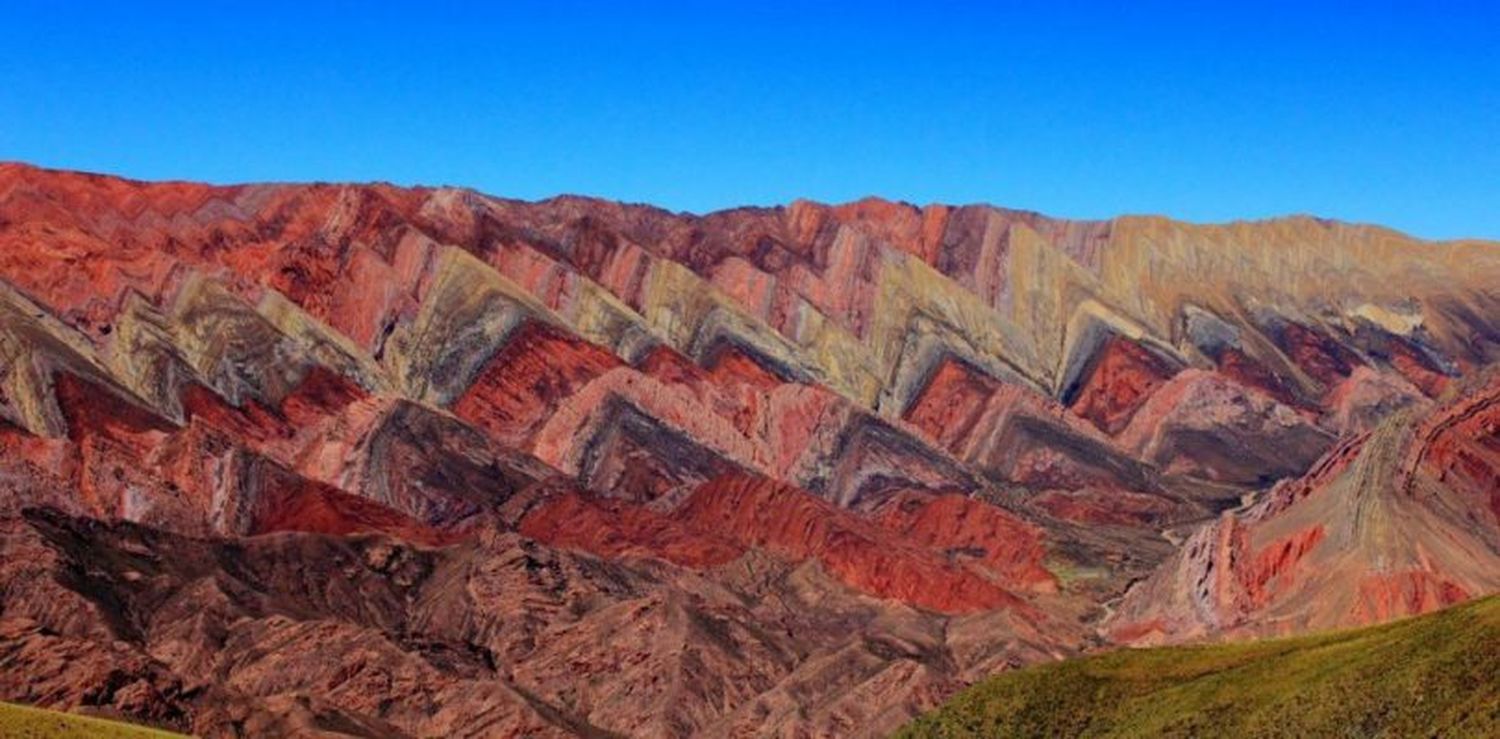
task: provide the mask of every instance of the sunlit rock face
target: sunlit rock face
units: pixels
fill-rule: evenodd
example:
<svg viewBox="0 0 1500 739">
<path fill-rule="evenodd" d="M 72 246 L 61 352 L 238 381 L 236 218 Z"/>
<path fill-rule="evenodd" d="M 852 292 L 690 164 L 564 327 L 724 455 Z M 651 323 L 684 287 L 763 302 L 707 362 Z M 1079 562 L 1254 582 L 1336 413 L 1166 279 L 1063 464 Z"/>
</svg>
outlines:
<svg viewBox="0 0 1500 739">
<path fill-rule="evenodd" d="M 1500 589 L 1500 433 L 1500 374 L 1488 372 L 1462 382 L 1462 390 L 1442 402 L 1394 413 L 1370 431 L 1351 437 L 1322 457 L 1304 476 L 1280 481 L 1251 504 L 1202 527 L 1146 581 L 1129 592 L 1106 625 L 1114 638 L 1137 642 L 1197 638 L 1218 634 L 1237 636 L 1282 634 L 1378 621 L 1433 610 Z"/>
<path fill-rule="evenodd" d="M 877 200 L 689 215 L 576 197 L 521 203 L 463 190 L 341 185 L 166 185 L 0 164 L 0 662 L 0 699 L 99 709 L 202 734 L 351 732 L 370 735 L 881 735 L 975 679 L 1005 668 L 1118 644 L 1252 636 L 1385 620 L 1500 590 L 1500 388 L 1487 368 L 1500 359 L 1500 244 L 1423 243 L 1383 229 L 1298 218 L 1207 227 L 1143 217 L 1078 223 L 983 206 L 921 208 Z"/>
</svg>

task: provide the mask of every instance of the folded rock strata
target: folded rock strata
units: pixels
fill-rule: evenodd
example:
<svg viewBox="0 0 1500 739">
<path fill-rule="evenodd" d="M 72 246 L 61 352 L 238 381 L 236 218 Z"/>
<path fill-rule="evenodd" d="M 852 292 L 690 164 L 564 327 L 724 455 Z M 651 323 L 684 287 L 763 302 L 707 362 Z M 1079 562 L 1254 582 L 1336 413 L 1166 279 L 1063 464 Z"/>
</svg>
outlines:
<svg viewBox="0 0 1500 739">
<path fill-rule="evenodd" d="M 1500 248 L 1489 242 L 1422 243 L 1383 229 L 1298 218 L 1203 227 L 1148 217 L 1077 223 L 988 206 L 918 207 L 882 201 L 739 209 L 699 216 L 569 196 L 529 204 L 446 187 L 153 183 L 0 164 L 0 533 L 0 698 L 64 708 L 87 707 L 207 735 L 339 732 L 367 735 L 879 735 L 990 672 L 1118 644 L 1277 633 L 1389 619 L 1500 590 L 1495 384 L 1485 370 L 1500 357 Z"/>
</svg>

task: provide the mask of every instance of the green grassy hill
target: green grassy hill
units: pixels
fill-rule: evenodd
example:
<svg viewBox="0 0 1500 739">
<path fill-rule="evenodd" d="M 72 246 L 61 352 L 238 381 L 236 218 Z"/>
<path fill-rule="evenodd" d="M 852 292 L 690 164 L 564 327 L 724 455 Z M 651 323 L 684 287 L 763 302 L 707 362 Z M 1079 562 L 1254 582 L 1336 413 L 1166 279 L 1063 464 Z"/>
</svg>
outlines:
<svg viewBox="0 0 1500 739">
<path fill-rule="evenodd" d="M 1089 736 L 1106 737 L 1211 736 L 1377 737 L 1387 736 L 1500 737 L 1500 596 L 1434 614 L 1376 627 L 1250 643 L 1121 651 L 1006 673 L 974 686 L 902 730 L 905 737 Z"/>
<path fill-rule="evenodd" d="M 84 716 L 0 702 L 0 736 L 9 739 L 55 739 L 59 738 L 98 739 L 172 739 L 181 735 L 145 727 Z"/>
</svg>

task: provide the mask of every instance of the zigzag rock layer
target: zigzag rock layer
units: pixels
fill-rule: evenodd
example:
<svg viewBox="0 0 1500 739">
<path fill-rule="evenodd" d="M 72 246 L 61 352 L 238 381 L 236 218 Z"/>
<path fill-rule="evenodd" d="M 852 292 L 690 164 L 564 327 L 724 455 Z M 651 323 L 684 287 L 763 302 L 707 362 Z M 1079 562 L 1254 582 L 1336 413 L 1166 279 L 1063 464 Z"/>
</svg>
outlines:
<svg viewBox="0 0 1500 739">
<path fill-rule="evenodd" d="M 0 164 L 0 663 L 0 699 L 103 711 L 201 734 L 521 735 L 880 735 L 990 672 L 1119 644 L 1261 635 L 1387 620 L 1500 590 L 1500 388 L 1487 368 L 1500 359 L 1500 245 L 1481 242 L 1422 243 L 1387 230 L 1298 218 L 1204 227 L 1145 217 L 1076 223 L 984 206 L 922 208 L 875 200 L 689 215 L 570 196 L 529 204 L 446 187 L 161 184 Z"/>
</svg>

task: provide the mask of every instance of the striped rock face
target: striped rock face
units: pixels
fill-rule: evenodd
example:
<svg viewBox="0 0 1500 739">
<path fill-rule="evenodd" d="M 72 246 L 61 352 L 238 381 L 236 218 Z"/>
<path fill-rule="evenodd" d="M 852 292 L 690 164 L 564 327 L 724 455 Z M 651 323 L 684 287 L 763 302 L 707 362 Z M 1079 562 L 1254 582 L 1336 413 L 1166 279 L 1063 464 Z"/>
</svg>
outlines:
<svg viewBox="0 0 1500 739">
<path fill-rule="evenodd" d="M 1115 644 L 1261 635 L 1385 620 L 1500 591 L 1500 387 L 1488 367 L 1500 360 L 1500 244 L 1419 242 L 1386 230 L 1299 218 L 1205 227 L 1146 217 L 1075 223 L 985 206 L 919 208 L 876 200 L 690 215 L 576 197 L 520 203 L 465 190 L 366 186 L 158 184 L 0 164 L 0 663 L 0 699 L 101 709 L 200 734 L 350 732 L 369 735 L 881 735 L 986 673 Z"/>
</svg>

